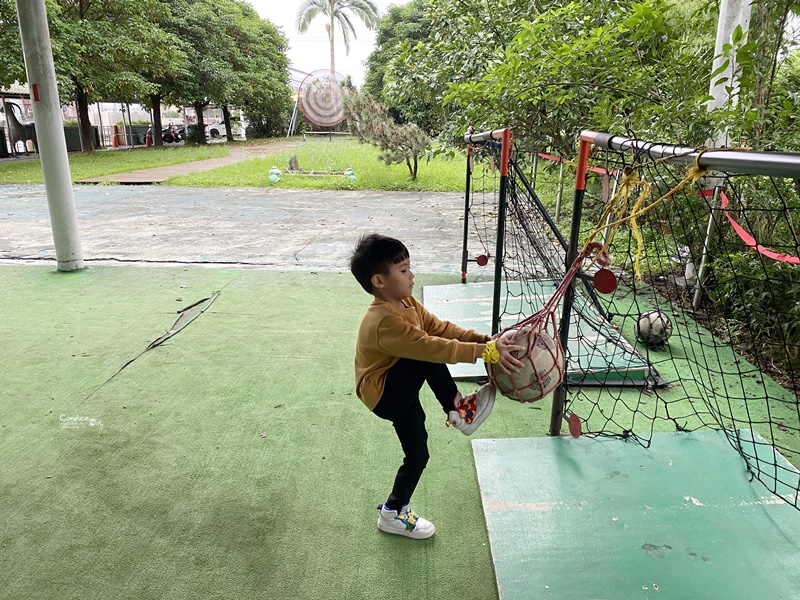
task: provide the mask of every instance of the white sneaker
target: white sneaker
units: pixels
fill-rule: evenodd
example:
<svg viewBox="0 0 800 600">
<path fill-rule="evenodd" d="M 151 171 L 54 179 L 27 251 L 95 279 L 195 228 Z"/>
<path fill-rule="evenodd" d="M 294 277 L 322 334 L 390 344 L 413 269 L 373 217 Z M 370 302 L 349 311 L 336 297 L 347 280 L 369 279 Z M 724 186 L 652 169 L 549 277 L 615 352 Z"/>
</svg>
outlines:
<svg viewBox="0 0 800 600">
<path fill-rule="evenodd" d="M 486 384 L 472 394 L 454 400 L 455 410 L 449 412 L 447 420 L 447 426 L 454 426 L 466 435 L 471 435 L 480 425 L 484 421 L 491 411 L 495 400 L 496 390 L 491 384 Z"/>
<path fill-rule="evenodd" d="M 377 525 L 380 530 L 387 533 L 402 535 L 414 539 L 426 539 L 432 536 L 435 531 L 434 525 L 429 521 L 420 517 L 411 509 L 409 505 L 404 506 L 400 511 L 390 510 L 380 504 L 380 515 Z"/>
</svg>

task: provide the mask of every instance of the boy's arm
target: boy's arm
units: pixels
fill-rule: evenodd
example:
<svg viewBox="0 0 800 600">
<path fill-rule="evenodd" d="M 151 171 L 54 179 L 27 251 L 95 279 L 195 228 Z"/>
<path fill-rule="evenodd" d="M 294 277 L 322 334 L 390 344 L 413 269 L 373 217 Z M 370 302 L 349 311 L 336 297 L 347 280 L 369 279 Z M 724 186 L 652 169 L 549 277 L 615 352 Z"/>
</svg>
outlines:
<svg viewBox="0 0 800 600">
<path fill-rule="evenodd" d="M 379 324 L 377 330 L 377 338 L 379 350 L 391 356 L 442 363 L 474 362 L 483 350 L 482 344 L 430 335 L 425 331 L 400 318 L 385 317 Z"/>
<path fill-rule="evenodd" d="M 465 329 L 451 322 L 441 320 L 419 304 L 418 309 L 420 312 L 421 320 L 423 329 L 430 335 L 447 339 L 459 340 L 465 342 L 475 342 L 483 344 L 491 340 L 490 336 L 478 333 L 471 329 Z"/>
</svg>

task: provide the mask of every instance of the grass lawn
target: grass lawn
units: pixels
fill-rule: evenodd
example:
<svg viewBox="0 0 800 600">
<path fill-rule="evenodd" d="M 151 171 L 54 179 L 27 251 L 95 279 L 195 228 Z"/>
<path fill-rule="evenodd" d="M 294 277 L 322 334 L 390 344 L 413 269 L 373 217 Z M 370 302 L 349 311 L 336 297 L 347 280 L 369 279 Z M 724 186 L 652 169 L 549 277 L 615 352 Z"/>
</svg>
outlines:
<svg viewBox="0 0 800 600">
<path fill-rule="evenodd" d="M 378 158 L 380 153 L 378 149 L 366 144 L 361 144 L 353 138 L 340 138 L 329 141 L 325 138 L 309 138 L 304 142 L 299 137 L 272 146 L 270 154 L 266 157 L 204 172 L 173 177 L 167 181 L 167 185 L 206 187 L 274 187 L 302 189 L 367 190 L 404 191 L 463 191 L 465 183 L 465 159 L 460 155 L 454 159 L 438 158 L 428 163 L 424 159 L 420 162 L 417 180 L 411 180 L 405 163 L 388 166 Z M 296 155 L 300 167 L 306 171 L 343 171 L 352 167 L 357 180 L 352 182 L 342 175 L 321 176 L 295 175 L 285 173 L 292 155 Z M 277 166 L 283 173 L 279 182 L 274 184 L 269 181 L 269 172 L 272 166 Z"/>
<path fill-rule="evenodd" d="M 137 170 L 227 156 L 229 152 L 227 145 L 216 144 L 203 147 L 191 146 L 168 148 L 139 148 L 127 150 L 99 151 L 92 153 L 69 153 L 69 162 L 73 181 L 94 177 Z M 36 158 L 0 162 L 0 184 L 11 183 L 24 183 L 28 184 L 43 183 L 41 162 Z"/>
</svg>

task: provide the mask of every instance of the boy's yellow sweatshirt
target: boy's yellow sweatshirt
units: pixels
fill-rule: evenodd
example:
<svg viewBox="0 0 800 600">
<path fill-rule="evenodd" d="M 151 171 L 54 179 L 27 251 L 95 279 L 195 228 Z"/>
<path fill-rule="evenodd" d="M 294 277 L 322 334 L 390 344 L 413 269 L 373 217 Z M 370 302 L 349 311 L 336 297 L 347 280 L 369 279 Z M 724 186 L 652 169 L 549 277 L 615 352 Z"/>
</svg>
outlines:
<svg viewBox="0 0 800 600">
<path fill-rule="evenodd" d="M 383 300 L 375 298 L 369 306 L 361 322 L 357 338 L 355 359 L 356 394 L 370 410 L 374 409 L 383 394 L 386 372 L 401 358 L 406 358 L 439 363 L 474 362 L 476 344 L 490 341 L 490 337 L 439 319 L 428 311 L 411 296 L 402 300 L 407 308 L 401 308 Z"/>
</svg>

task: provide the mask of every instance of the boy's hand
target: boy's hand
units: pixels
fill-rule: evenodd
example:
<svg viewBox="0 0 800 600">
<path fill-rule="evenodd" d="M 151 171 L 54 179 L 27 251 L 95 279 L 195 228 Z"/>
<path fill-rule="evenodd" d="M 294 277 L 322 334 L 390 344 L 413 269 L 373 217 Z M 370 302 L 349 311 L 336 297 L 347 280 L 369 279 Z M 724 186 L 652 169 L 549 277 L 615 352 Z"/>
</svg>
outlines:
<svg viewBox="0 0 800 600">
<path fill-rule="evenodd" d="M 500 356 L 500 360 L 498 364 L 503 371 L 508 374 L 519 371 L 525 364 L 515 357 L 511 353 L 515 351 L 524 351 L 527 349 L 523 346 L 515 345 L 509 340 L 505 338 L 499 337 L 494 340 L 497 349 Z"/>
</svg>

